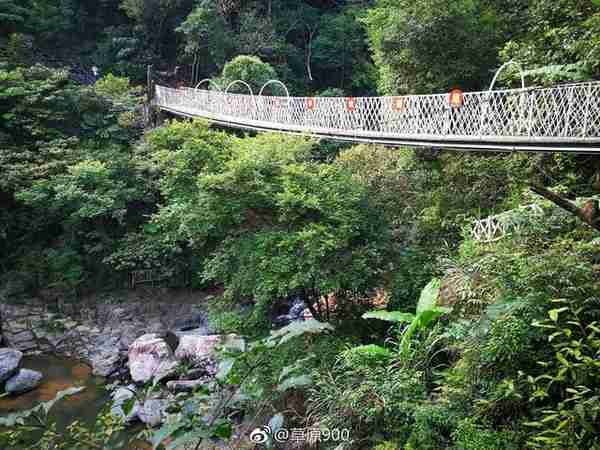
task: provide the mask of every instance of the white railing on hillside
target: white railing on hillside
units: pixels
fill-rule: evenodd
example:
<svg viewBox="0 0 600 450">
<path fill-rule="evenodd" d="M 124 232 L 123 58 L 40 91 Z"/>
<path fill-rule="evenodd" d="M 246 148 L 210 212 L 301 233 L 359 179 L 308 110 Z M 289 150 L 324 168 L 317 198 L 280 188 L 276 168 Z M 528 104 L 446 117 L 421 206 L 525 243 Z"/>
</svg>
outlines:
<svg viewBox="0 0 600 450">
<path fill-rule="evenodd" d="M 479 220 L 474 221 L 471 230 L 471 234 L 474 240 L 484 243 L 490 243 L 501 239 L 507 235 L 520 233 L 523 227 L 527 225 L 532 217 L 540 217 L 544 215 L 542 207 L 536 204 L 532 204 L 521 207 L 516 210 L 511 210 Z"/>
</svg>

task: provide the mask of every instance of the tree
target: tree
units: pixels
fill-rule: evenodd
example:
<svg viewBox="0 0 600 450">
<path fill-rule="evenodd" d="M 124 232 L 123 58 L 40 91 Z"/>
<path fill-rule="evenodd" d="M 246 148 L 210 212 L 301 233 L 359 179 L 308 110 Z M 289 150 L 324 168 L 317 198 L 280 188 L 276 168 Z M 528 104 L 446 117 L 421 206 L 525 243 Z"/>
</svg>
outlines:
<svg viewBox="0 0 600 450">
<path fill-rule="evenodd" d="M 371 63 L 366 46 L 364 32 L 354 14 L 347 12 L 342 13 L 331 13 L 322 15 L 318 28 L 319 32 L 312 43 L 312 72 L 317 80 L 324 85 L 337 87 L 343 90 L 368 90 L 372 84 L 370 77 L 371 71 Z"/>
<path fill-rule="evenodd" d="M 122 232 L 123 217 L 135 222 L 137 214 L 128 207 L 135 201 L 141 206 L 146 198 L 145 188 L 132 190 L 132 185 L 145 186 L 138 183 L 134 164 L 124 144 L 138 136 L 140 131 L 134 109 L 137 102 L 134 96 L 121 93 L 117 101 L 103 94 L 100 85 L 97 93 L 93 87 L 79 85 L 69 80 L 66 71 L 59 71 L 40 66 L 0 72 L 0 114 L 3 119 L 0 123 L 0 171 L 3 175 L 0 185 L 1 212 L 0 245 L 2 262 L 18 271 L 20 265 L 28 265 L 34 253 L 37 261 L 44 258 L 42 249 L 51 247 L 59 239 L 67 266 L 79 268 L 79 258 L 87 263 L 87 268 L 98 263 L 96 256 L 107 250 L 113 237 Z"/>
<path fill-rule="evenodd" d="M 313 163 L 310 159 L 313 143 L 304 139 L 279 135 L 262 135 L 255 138 L 245 138 L 232 140 L 224 153 L 222 148 L 197 141 L 184 144 L 191 151 L 195 147 L 201 155 L 194 182 L 188 182 L 176 189 L 169 187 L 166 196 L 168 200 L 153 219 L 165 239 L 188 243 L 206 256 L 202 272 L 205 279 L 225 286 L 227 297 L 238 301 L 251 297 L 257 302 L 256 315 L 265 319 L 265 308 L 278 298 L 284 298 L 295 293 L 302 296 L 316 318 L 325 318 L 327 312 L 312 306 L 323 296 L 336 292 L 340 306 L 348 296 L 366 291 L 380 277 L 389 231 L 382 217 L 370 206 L 366 189 L 354 180 L 345 168 L 338 166 Z M 220 164 L 214 164 L 215 158 L 226 159 Z"/>
<path fill-rule="evenodd" d="M 184 35 L 185 45 L 184 50 L 189 55 L 193 55 L 195 62 L 200 61 L 201 67 L 201 71 L 208 75 L 209 71 L 215 68 L 221 70 L 226 61 L 233 55 L 235 44 L 232 34 L 224 17 L 218 13 L 214 4 L 203 4 L 192 11 L 181 25 L 175 30 Z"/>
<path fill-rule="evenodd" d="M 402 0 L 379 0 L 364 19 L 373 56 L 380 76 L 379 89 L 382 93 L 427 93 L 445 91 L 454 86 L 460 86 L 466 90 L 483 88 L 489 80 L 491 68 L 497 65 L 498 34 L 496 30 L 496 12 L 478 0 L 463 0 L 452 2 L 437 0 L 424 0 L 417 2 Z"/>
<path fill-rule="evenodd" d="M 531 83 L 541 83 L 550 84 L 567 81 L 584 81 L 596 76 L 600 73 L 600 4 L 596 2 L 584 2 L 573 0 L 545 1 L 530 2 L 522 20 L 527 26 L 525 30 L 504 45 L 501 55 L 504 60 L 514 59 L 528 69 L 527 75 Z"/>
<path fill-rule="evenodd" d="M 161 55 L 162 50 L 168 42 L 166 35 L 169 31 L 176 13 L 181 9 L 187 10 L 192 7 L 190 0 L 122 0 L 121 7 L 129 17 L 135 21 L 138 28 L 144 35 L 146 40 L 157 54 Z"/>
<path fill-rule="evenodd" d="M 263 85 L 270 80 L 276 78 L 276 72 L 270 65 L 261 61 L 258 57 L 243 55 L 237 57 L 225 64 L 222 72 L 221 81 L 223 88 L 226 88 L 228 84 L 236 80 L 242 80 L 249 84 L 255 94 L 257 94 Z M 247 93 L 247 90 L 242 86 L 236 86 L 231 92 L 240 92 Z"/>
</svg>

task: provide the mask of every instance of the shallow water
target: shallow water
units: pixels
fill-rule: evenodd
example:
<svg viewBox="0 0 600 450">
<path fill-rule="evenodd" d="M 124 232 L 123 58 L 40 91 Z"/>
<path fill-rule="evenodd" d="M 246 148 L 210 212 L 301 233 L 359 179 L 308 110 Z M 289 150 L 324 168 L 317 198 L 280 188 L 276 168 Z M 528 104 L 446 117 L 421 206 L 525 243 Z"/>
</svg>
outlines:
<svg viewBox="0 0 600 450">
<path fill-rule="evenodd" d="M 58 392 L 71 387 L 86 387 L 81 393 L 65 398 L 51 410 L 51 417 L 57 420 L 59 425 L 66 424 L 76 419 L 90 423 L 95 420 L 96 415 L 106 402 L 109 396 L 103 388 L 104 379 L 92 376 L 91 368 L 82 362 L 53 356 L 31 356 L 23 358 L 22 367 L 38 371 L 44 374 L 43 382 L 37 389 L 21 395 L 5 397 L 0 399 L 0 416 L 19 411 L 30 409 L 40 402 L 52 400 Z"/>
<path fill-rule="evenodd" d="M 64 398 L 51 409 L 50 418 L 56 421 L 58 430 L 63 429 L 75 420 L 88 425 L 94 424 L 97 416 L 105 407 L 110 397 L 108 392 L 104 388 L 105 379 L 93 376 L 91 368 L 80 361 L 46 355 L 43 356 L 32 356 L 23 358 L 22 367 L 38 371 L 45 374 L 41 384 L 36 390 L 17 396 L 12 396 L 0 398 L 0 416 L 29 409 L 42 402 L 54 399 L 57 393 L 70 387 L 86 387 L 83 391 L 75 395 Z M 144 449 L 148 447 L 142 443 L 131 444 L 128 449 Z M 128 436 L 133 436 L 140 428 L 127 431 Z"/>
</svg>

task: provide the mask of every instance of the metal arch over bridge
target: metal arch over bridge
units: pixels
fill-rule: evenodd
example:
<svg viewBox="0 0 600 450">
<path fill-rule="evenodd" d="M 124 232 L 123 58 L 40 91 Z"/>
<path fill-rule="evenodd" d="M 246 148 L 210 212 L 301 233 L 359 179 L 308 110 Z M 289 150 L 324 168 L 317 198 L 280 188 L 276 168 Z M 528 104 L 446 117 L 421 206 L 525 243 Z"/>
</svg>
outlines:
<svg viewBox="0 0 600 450">
<path fill-rule="evenodd" d="M 250 91 L 249 95 L 189 88 L 174 89 L 155 85 L 154 104 L 157 108 L 180 116 L 204 118 L 223 126 L 252 130 L 303 134 L 325 138 L 364 143 L 377 143 L 395 146 L 428 147 L 498 151 L 553 151 L 587 153 L 600 153 L 600 82 L 588 82 L 545 88 L 528 88 L 462 93 L 458 105 L 445 94 L 386 97 L 284 97 L 255 95 Z"/>
</svg>

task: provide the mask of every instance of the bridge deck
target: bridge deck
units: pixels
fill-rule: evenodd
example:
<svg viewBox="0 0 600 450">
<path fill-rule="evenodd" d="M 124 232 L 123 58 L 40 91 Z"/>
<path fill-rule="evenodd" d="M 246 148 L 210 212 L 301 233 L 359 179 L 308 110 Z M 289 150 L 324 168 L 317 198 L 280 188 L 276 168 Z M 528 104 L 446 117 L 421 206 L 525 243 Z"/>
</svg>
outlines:
<svg viewBox="0 0 600 450">
<path fill-rule="evenodd" d="M 331 97 L 321 98 L 284 97 L 243 95 L 185 88 L 177 90 L 156 85 L 155 103 L 158 108 L 181 116 L 206 118 L 224 126 L 262 131 L 275 131 L 306 134 L 341 140 L 412 146 L 442 147 L 504 151 L 518 150 L 539 151 L 568 151 L 584 153 L 600 153 L 600 81 L 541 89 L 537 88 L 465 93 L 462 106 L 454 108 L 450 106 L 447 95 L 346 98 Z"/>
</svg>

